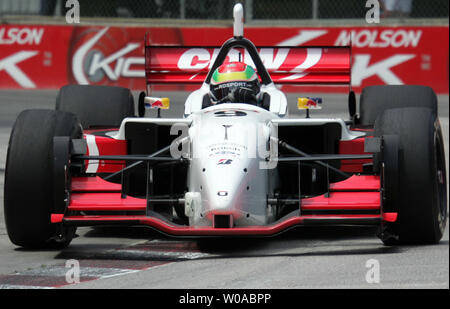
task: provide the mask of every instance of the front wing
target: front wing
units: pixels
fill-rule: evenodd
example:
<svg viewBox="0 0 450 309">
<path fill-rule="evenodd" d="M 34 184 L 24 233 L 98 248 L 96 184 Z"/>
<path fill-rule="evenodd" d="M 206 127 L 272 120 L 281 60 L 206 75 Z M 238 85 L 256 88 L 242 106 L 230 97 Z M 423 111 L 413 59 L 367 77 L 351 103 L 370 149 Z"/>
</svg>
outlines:
<svg viewBox="0 0 450 309">
<path fill-rule="evenodd" d="M 268 225 L 224 228 L 185 226 L 176 224 L 148 210 L 147 199 L 136 198 L 122 195 L 120 184 L 110 183 L 97 176 L 93 177 L 77 177 L 72 179 L 70 203 L 65 214 L 52 214 L 51 219 L 52 223 L 60 223 L 71 226 L 123 225 L 130 226 L 147 226 L 167 235 L 178 237 L 233 236 L 274 236 L 297 226 L 326 225 L 380 225 L 384 222 L 395 222 L 397 218 L 397 213 L 383 213 L 382 208 L 382 195 L 380 176 L 366 176 L 354 175 L 344 181 L 332 184 L 328 193 L 320 196 L 299 200 L 298 211 L 293 212 L 273 223 Z M 142 213 L 137 215 L 131 213 Z"/>
</svg>

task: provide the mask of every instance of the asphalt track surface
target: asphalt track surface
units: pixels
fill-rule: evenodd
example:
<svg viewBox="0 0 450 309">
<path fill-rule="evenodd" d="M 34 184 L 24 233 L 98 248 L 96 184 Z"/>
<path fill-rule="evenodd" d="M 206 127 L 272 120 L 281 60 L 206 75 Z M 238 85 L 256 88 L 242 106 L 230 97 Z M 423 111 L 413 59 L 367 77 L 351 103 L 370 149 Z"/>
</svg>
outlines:
<svg viewBox="0 0 450 309">
<path fill-rule="evenodd" d="M 4 168 L 9 135 L 15 119 L 22 110 L 33 108 L 53 108 L 56 95 L 55 91 L 9 91 L 0 91 L 0 288 L 90 288 L 163 289 L 295 289 L 302 288 L 337 289 L 354 288 L 358 289 L 397 288 L 449 288 L 449 227 L 439 245 L 387 247 L 375 236 L 376 229 L 359 227 L 323 228 L 297 228 L 274 238 L 252 239 L 202 240 L 172 239 L 146 228 L 78 228 L 78 236 L 69 247 L 61 251 L 24 250 L 11 244 L 6 232 L 3 214 L 3 196 Z M 313 115 L 330 115 L 347 119 L 346 97 L 342 95 L 324 95 L 324 109 Z M 449 106 L 449 96 L 439 96 L 439 113 L 445 139 L 448 160 Z M 168 95 L 171 99 L 171 109 L 162 116 L 180 117 L 186 93 L 175 92 Z M 80 283 L 70 283 L 74 262 L 80 265 Z M 369 272 L 375 270 L 374 265 L 379 265 L 379 281 L 370 283 L 366 279 Z M 288 95 L 291 112 L 296 113 L 295 108 L 296 95 Z"/>
</svg>

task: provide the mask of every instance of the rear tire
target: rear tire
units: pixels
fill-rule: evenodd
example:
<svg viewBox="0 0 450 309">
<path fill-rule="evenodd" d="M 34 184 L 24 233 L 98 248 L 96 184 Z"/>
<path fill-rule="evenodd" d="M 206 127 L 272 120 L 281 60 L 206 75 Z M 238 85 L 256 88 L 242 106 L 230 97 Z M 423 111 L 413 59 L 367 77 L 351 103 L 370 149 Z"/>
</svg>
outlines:
<svg viewBox="0 0 450 309">
<path fill-rule="evenodd" d="M 433 110 L 426 108 L 398 108 L 384 111 L 375 122 L 375 136 L 397 136 L 398 152 L 398 188 L 385 187 L 386 192 L 391 192 L 389 198 L 385 200 L 384 212 L 398 212 L 398 221 L 386 225 L 385 235 L 393 235 L 397 237 L 381 238 L 386 245 L 401 244 L 431 244 L 439 242 L 444 232 L 447 219 L 447 200 L 446 169 L 444 149 L 444 142 L 439 121 Z M 394 145 L 386 143 L 383 153 L 385 162 L 393 161 L 388 156 L 397 156 L 388 149 Z M 389 183 L 387 178 L 385 183 Z"/>
<path fill-rule="evenodd" d="M 74 113 L 78 118 L 85 129 L 98 127 L 119 127 L 123 119 L 127 117 L 131 117 L 135 116 L 134 99 L 130 90 L 125 88 L 110 86 L 74 85 L 69 85 L 61 88 L 56 100 L 56 110 L 64 111 Z"/>
<path fill-rule="evenodd" d="M 7 231 L 11 242 L 19 246 L 27 248 L 51 248 L 60 249 L 69 245 L 75 233 L 75 228 L 64 228 L 60 225 L 51 223 L 50 218 L 55 209 L 54 193 L 53 152 L 53 137 L 58 136 L 67 136 L 71 138 L 82 138 L 82 132 L 81 125 L 74 114 L 59 111 L 45 110 L 26 110 L 19 115 L 14 125 L 10 138 L 5 171 L 4 200 L 4 212 Z"/>
<path fill-rule="evenodd" d="M 382 86 L 370 86 L 363 89 L 360 99 L 360 108 L 358 124 L 365 126 L 373 126 L 378 116 L 388 109 L 412 107 L 421 107 L 431 109 L 436 116 L 437 114 L 437 98 L 432 88 L 424 86 L 402 85 L 384 85 Z"/>
</svg>

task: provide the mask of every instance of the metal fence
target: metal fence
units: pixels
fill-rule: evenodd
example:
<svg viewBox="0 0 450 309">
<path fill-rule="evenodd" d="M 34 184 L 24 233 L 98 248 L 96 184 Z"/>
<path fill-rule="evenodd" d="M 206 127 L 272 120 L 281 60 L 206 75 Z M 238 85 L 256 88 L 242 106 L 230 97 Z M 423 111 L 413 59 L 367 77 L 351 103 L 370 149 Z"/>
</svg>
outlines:
<svg viewBox="0 0 450 309">
<path fill-rule="evenodd" d="M 235 3 L 240 2 L 244 4 L 247 23 L 253 20 L 288 20 L 311 19 L 353 19 L 364 18 L 368 10 L 366 6 L 367 0 L 343 0 L 339 1 L 333 0 L 79 0 L 81 17 L 105 17 L 144 18 L 193 19 L 232 19 L 232 9 Z M 437 18 L 449 18 L 449 0 L 378 0 L 381 10 L 381 17 Z M 0 15 L 33 15 L 64 16 L 67 10 L 65 6 L 67 0 L 0 0 Z"/>
</svg>

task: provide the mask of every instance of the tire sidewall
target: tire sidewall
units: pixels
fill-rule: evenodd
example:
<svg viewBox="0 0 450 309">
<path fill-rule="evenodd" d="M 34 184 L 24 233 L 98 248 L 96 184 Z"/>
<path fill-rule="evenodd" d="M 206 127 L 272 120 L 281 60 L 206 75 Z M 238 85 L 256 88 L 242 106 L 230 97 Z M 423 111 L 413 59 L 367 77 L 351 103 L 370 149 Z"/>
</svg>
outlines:
<svg viewBox="0 0 450 309">
<path fill-rule="evenodd" d="M 26 110 L 19 115 L 13 127 L 8 146 L 5 174 L 4 194 L 5 198 L 4 209 L 5 222 L 9 238 L 14 244 L 27 248 L 45 248 L 67 246 L 75 231 L 63 231 L 68 236 L 66 240 L 59 242 L 50 240 L 62 232 L 61 226 L 50 222 L 50 216 L 54 212 L 53 177 L 53 136 L 68 136 L 73 138 L 82 136 L 81 126 L 74 115 L 60 111 L 44 110 Z"/>
<path fill-rule="evenodd" d="M 440 126 L 437 118 L 431 109 L 424 108 L 404 108 L 386 110 L 375 123 L 376 135 L 381 136 L 388 134 L 398 135 L 399 139 L 398 170 L 398 205 L 394 205 L 398 213 L 398 221 L 388 225 L 390 231 L 399 237 L 399 243 L 411 244 L 420 243 L 435 243 L 439 241 L 445 228 L 445 222 L 439 221 L 438 216 L 440 209 L 438 196 L 439 192 L 438 184 L 436 155 L 438 151 Z"/>
</svg>

